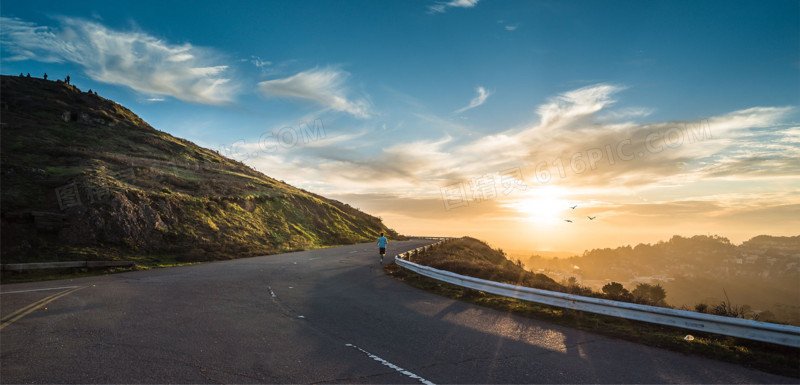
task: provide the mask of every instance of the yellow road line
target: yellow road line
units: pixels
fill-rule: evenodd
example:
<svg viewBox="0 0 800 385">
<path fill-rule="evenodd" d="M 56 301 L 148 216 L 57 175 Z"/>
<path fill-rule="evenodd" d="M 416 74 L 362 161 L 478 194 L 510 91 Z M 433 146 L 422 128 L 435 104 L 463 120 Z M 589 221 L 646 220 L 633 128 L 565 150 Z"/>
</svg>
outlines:
<svg viewBox="0 0 800 385">
<path fill-rule="evenodd" d="M 14 322 L 33 312 L 39 308 L 57 299 L 72 293 L 85 287 L 78 287 L 73 289 L 63 291 L 45 298 L 16 311 L 1 319 L 0 330 Z"/>
<path fill-rule="evenodd" d="M 7 294 L 26 293 L 40 291 L 58 290 L 63 289 L 69 289 L 74 288 L 79 286 L 65 286 L 63 287 L 46 288 L 34 289 L 25 290 L 13 291 L 6 291 L 0 292 L 0 294 Z"/>
</svg>

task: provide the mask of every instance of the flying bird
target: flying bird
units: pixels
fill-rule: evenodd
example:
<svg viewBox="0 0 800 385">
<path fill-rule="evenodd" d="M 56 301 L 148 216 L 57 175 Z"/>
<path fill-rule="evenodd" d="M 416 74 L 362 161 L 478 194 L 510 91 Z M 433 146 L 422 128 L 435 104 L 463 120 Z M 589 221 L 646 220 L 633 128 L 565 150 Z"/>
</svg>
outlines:
<svg viewBox="0 0 800 385">
<path fill-rule="evenodd" d="M 567 219 L 565 221 L 570 223 L 574 223 L 572 222 L 574 221 Z"/>
<path fill-rule="evenodd" d="M 591 216 L 587 216 L 588 219 L 591 220 L 595 219 L 596 217 L 597 216 L 593 217 Z"/>
<path fill-rule="evenodd" d="M 574 209 L 578 206 L 576 205 L 572 206 L 569 208 Z"/>
</svg>

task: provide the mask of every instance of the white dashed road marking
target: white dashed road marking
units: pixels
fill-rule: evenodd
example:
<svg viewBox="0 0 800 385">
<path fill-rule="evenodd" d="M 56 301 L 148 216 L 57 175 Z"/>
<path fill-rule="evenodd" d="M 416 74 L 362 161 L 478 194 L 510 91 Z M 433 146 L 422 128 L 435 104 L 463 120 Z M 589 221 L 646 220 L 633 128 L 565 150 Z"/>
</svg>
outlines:
<svg viewBox="0 0 800 385">
<path fill-rule="evenodd" d="M 428 385 L 435 385 L 435 384 L 411 372 L 389 362 L 379 357 L 364 350 L 357 346 L 350 344 L 345 344 L 345 346 L 352 347 L 364 353 L 369 357 L 379 362 L 384 365 L 389 367 L 404 375 L 408 377 L 416 380 L 423 384 Z"/>
</svg>

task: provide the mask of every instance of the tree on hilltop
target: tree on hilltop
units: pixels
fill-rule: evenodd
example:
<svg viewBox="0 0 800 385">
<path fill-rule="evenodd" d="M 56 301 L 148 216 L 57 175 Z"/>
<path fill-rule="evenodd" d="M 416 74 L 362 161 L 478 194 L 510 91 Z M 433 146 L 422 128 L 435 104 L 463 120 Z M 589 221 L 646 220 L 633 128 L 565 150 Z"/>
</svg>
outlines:
<svg viewBox="0 0 800 385">
<path fill-rule="evenodd" d="M 617 282 L 612 282 L 603 286 L 601 290 L 609 299 L 628 302 L 631 302 L 633 298 L 631 294 L 628 290 L 624 288 L 622 284 Z"/>
</svg>

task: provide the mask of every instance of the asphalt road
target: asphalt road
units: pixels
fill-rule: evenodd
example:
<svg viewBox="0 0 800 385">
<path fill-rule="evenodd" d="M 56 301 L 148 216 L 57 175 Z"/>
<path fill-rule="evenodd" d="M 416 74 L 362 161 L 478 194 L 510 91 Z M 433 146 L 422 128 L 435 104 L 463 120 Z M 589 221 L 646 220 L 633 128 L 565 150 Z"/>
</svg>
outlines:
<svg viewBox="0 0 800 385">
<path fill-rule="evenodd" d="M 363 244 L 189 266 L 69 280 L 7 285 L 0 287 L 0 315 L 4 319 L 0 336 L 0 382 L 8 383 L 798 383 L 797 379 L 777 376 L 732 365 L 587 333 L 450 300 L 415 289 L 386 276 L 378 262 L 375 244 Z M 387 251 L 390 256 L 433 241 L 391 242 Z"/>
</svg>

